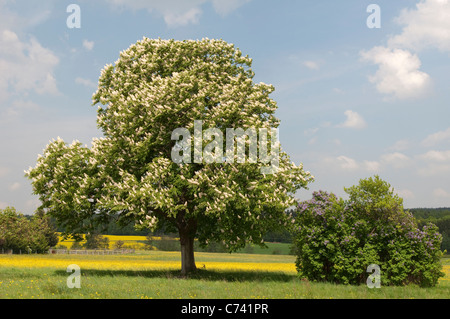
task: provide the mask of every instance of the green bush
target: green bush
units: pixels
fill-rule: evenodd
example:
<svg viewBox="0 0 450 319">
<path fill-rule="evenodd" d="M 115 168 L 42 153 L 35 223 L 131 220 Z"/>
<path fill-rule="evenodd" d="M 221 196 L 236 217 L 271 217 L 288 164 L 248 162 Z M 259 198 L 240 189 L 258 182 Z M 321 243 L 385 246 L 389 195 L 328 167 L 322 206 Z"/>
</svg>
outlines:
<svg viewBox="0 0 450 319">
<path fill-rule="evenodd" d="M 436 226 L 432 224 L 426 225 L 420 230 L 411 214 L 403 210 L 402 199 L 395 195 L 388 184 L 377 177 L 361 180 L 359 185 L 345 189 L 349 196 L 348 201 L 338 198 L 333 194 L 321 191 L 313 193 L 312 199 L 299 203 L 296 214 L 293 235 L 296 254 L 296 266 L 300 277 L 315 281 L 323 281 L 346 284 L 364 284 L 370 274 L 366 272 L 369 264 L 377 264 L 381 270 L 381 284 L 386 285 L 403 285 L 412 283 L 422 286 L 435 286 L 442 275 L 440 260 L 442 253 L 439 249 L 442 239 Z"/>
</svg>

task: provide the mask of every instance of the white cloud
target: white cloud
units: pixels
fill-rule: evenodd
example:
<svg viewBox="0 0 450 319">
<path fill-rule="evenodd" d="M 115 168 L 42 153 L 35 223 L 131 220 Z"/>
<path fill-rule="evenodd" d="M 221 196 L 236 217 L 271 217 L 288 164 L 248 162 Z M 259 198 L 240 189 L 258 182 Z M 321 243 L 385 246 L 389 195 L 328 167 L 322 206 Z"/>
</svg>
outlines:
<svg viewBox="0 0 450 319">
<path fill-rule="evenodd" d="M 180 13 L 174 12 L 168 12 L 164 14 L 164 20 L 166 24 L 172 27 L 184 26 L 190 24 L 197 24 L 202 13 L 201 9 L 197 7 L 194 7 L 185 12 Z"/>
<path fill-rule="evenodd" d="M 318 163 L 320 168 L 335 173 L 337 168 L 346 172 L 358 172 L 358 174 L 369 172 L 370 173 L 375 173 L 381 170 L 382 166 L 380 162 L 376 161 L 371 161 L 367 160 L 359 161 L 346 155 L 341 155 L 336 157 L 328 156 L 324 156 L 322 160 Z"/>
<path fill-rule="evenodd" d="M 332 126 L 331 122 L 325 121 L 319 124 L 321 125 L 317 126 L 319 127 L 309 128 L 305 130 L 304 131 L 304 135 L 307 136 L 312 136 L 316 134 L 320 129 L 330 127 Z"/>
<path fill-rule="evenodd" d="M 344 169 L 345 170 L 353 171 L 361 169 L 362 170 L 371 172 L 375 172 L 379 171 L 381 166 L 379 162 L 375 161 L 368 161 L 366 160 L 361 163 L 359 163 L 355 160 L 346 156 L 340 156 L 336 158 L 336 159 L 340 168 Z"/>
<path fill-rule="evenodd" d="M 312 145 L 316 144 L 317 140 L 318 140 L 317 137 L 315 137 L 311 138 L 308 142 L 308 145 Z"/>
<path fill-rule="evenodd" d="M 20 183 L 16 182 L 12 184 L 9 187 L 9 188 L 11 191 L 15 191 L 19 189 L 20 189 L 21 185 Z"/>
<path fill-rule="evenodd" d="M 345 114 L 347 118 L 345 122 L 336 126 L 339 127 L 345 128 L 360 129 L 365 128 L 367 125 L 364 119 L 356 112 L 350 110 L 346 110 L 344 114 Z"/>
<path fill-rule="evenodd" d="M 107 2 L 116 7 L 123 7 L 134 10 L 146 10 L 149 12 L 155 12 L 162 15 L 166 24 L 170 27 L 178 27 L 198 23 L 202 12 L 201 6 L 207 3 L 212 3 L 214 10 L 223 17 L 251 0 L 246 0 L 242 1 L 238 0 L 230 0 L 226 1 L 220 0 L 192 0 L 188 1 L 184 0 L 156 0 L 152 1 L 144 0 L 104 0 Z"/>
<path fill-rule="evenodd" d="M 409 149 L 411 145 L 411 142 L 408 140 L 404 139 L 396 142 L 391 146 L 387 149 L 390 151 L 403 151 Z"/>
<path fill-rule="evenodd" d="M 404 9 L 399 16 L 394 20 L 403 26 L 402 30 L 399 34 L 390 36 L 386 47 L 375 47 L 367 52 L 361 52 L 361 56 L 366 60 L 371 61 L 379 65 L 379 69 L 375 75 L 368 79 L 376 85 L 378 91 L 383 94 L 391 94 L 400 99 L 404 99 L 421 97 L 427 90 L 430 86 L 431 82 L 430 76 L 426 73 L 420 70 L 421 62 L 418 56 L 410 51 L 420 51 L 424 49 L 438 49 L 442 51 L 450 51 L 450 0 L 421 0 L 414 9 Z"/>
<path fill-rule="evenodd" d="M 448 151 L 439 151 L 431 150 L 426 153 L 419 156 L 422 159 L 430 161 L 439 162 L 450 162 L 450 150 Z"/>
<path fill-rule="evenodd" d="M 11 102 L 10 106 L 5 108 L 1 113 L 0 111 L 1 118 L 0 122 L 10 121 L 25 113 L 29 112 L 38 111 L 40 108 L 37 104 L 31 101 L 27 100 L 18 99 Z"/>
<path fill-rule="evenodd" d="M 97 86 L 98 85 L 94 82 L 88 79 L 80 78 L 82 77 L 78 77 L 75 79 L 75 83 L 85 86 L 89 88 L 96 88 Z"/>
<path fill-rule="evenodd" d="M 207 0 L 194 0 L 190 1 L 178 0 L 156 0 L 152 1 L 142 0 L 104 0 L 115 7 L 116 7 L 134 10 L 146 10 L 151 13 L 155 12 L 162 15 L 167 25 L 173 27 L 182 26 L 191 23 L 197 23 L 199 15 L 202 13 L 200 6 Z"/>
<path fill-rule="evenodd" d="M 395 168 L 403 168 L 409 166 L 411 163 L 411 159 L 407 156 L 402 153 L 398 152 L 394 152 L 394 153 L 385 154 L 381 156 L 381 163 L 386 164 Z"/>
<path fill-rule="evenodd" d="M 0 101 L 5 100 L 12 95 L 16 95 L 23 96 L 23 94 L 33 91 L 39 94 L 59 94 L 56 84 L 56 81 L 53 75 L 53 71 L 60 60 L 49 50 L 41 46 L 37 40 L 32 38 L 28 41 L 21 41 L 16 33 L 6 29 L 0 31 Z"/>
<path fill-rule="evenodd" d="M 422 167 L 417 171 L 420 176 L 427 177 L 437 176 L 441 177 L 450 173 L 450 164 L 434 163 L 430 163 L 426 166 Z"/>
<path fill-rule="evenodd" d="M 447 191 L 441 188 L 437 188 L 433 190 L 433 196 L 441 198 L 450 198 L 450 192 Z"/>
<path fill-rule="evenodd" d="M 311 61 L 305 61 L 304 60 L 303 65 L 306 67 L 312 70 L 318 70 L 319 68 L 319 64 L 317 62 Z"/>
<path fill-rule="evenodd" d="M 414 193 L 410 190 L 408 189 L 401 189 L 399 190 L 395 190 L 395 193 L 400 197 L 404 199 L 414 199 L 415 197 Z"/>
<path fill-rule="evenodd" d="M 450 127 L 444 131 L 440 131 L 435 133 L 428 136 L 423 140 L 421 144 L 424 146 L 429 147 L 434 146 L 441 143 L 446 141 L 450 141 Z"/>
<path fill-rule="evenodd" d="M 311 128 L 304 130 L 304 134 L 307 135 L 312 135 L 316 134 L 319 130 L 319 127 L 314 127 L 316 128 Z"/>
<path fill-rule="evenodd" d="M 381 164 L 379 162 L 375 161 L 367 161 L 367 160 L 363 162 L 364 166 L 366 170 L 372 172 L 376 172 L 380 170 L 381 168 Z"/>
<path fill-rule="evenodd" d="M 221 15 L 224 16 L 228 14 L 237 9 L 246 3 L 250 2 L 252 0 L 226 0 L 228 1 L 220 0 L 212 0 L 213 6 L 216 12 Z"/>
<path fill-rule="evenodd" d="M 415 9 L 410 10 L 404 9 L 396 20 L 399 24 L 404 26 L 401 34 L 393 36 L 389 39 L 388 44 L 391 47 L 401 47 L 416 50 L 420 50 L 428 48 L 437 48 L 443 51 L 450 51 L 450 0 L 422 0 L 417 4 Z"/>
<path fill-rule="evenodd" d="M 384 94 L 391 94 L 400 99 L 416 98 L 424 95 L 428 90 L 431 83 L 430 76 L 424 72 L 420 71 L 421 62 L 417 56 L 405 50 L 397 49 L 393 49 L 377 46 L 368 51 L 361 52 L 362 59 L 379 65 L 379 68 L 374 76 L 369 76 L 369 81 L 375 84 L 378 91 Z"/>
<path fill-rule="evenodd" d="M 83 44 L 82 44 L 85 49 L 89 51 L 90 51 L 94 48 L 95 42 L 93 41 L 83 40 Z"/>
<path fill-rule="evenodd" d="M 11 30 L 20 30 L 29 29 L 34 27 L 42 23 L 48 19 L 51 15 L 53 5 L 52 1 L 30 2 L 26 3 L 26 6 L 21 6 L 20 12 L 17 12 L 17 10 L 11 10 L 10 5 L 14 6 L 18 1 L 4 0 L 0 0 L 0 30 L 8 29 Z"/>
<path fill-rule="evenodd" d="M 423 161 L 420 164 L 420 168 L 418 171 L 419 175 L 426 177 L 435 176 L 443 176 L 450 173 L 450 151 L 441 151 L 431 150 L 426 153 L 417 156 L 418 159 Z"/>
<path fill-rule="evenodd" d="M 353 159 L 343 155 L 336 158 L 336 159 L 340 168 L 347 170 L 355 170 L 359 168 L 359 166 L 357 162 Z"/>
</svg>

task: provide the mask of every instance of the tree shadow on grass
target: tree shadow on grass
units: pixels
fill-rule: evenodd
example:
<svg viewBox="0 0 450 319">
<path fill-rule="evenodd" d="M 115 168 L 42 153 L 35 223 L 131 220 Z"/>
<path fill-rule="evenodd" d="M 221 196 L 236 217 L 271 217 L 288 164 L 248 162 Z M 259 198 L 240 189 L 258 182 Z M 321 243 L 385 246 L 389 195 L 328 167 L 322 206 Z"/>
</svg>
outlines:
<svg viewBox="0 0 450 319">
<path fill-rule="evenodd" d="M 229 282 L 244 282 L 248 281 L 261 282 L 268 282 L 272 281 L 283 282 L 288 282 L 294 280 L 297 276 L 280 272 L 258 271 L 230 270 L 232 271 L 218 270 L 208 270 L 200 268 L 186 276 L 182 276 L 180 270 L 136 270 L 110 270 L 88 269 L 81 269 L 81 276 L 106 277 L 132 277 L 155 278 L 160 278 L 188 280 L 224 281 Z M 68 272 L 56 269 L 55 274 L 62 276 L 67 276 Z"/>
</svg>

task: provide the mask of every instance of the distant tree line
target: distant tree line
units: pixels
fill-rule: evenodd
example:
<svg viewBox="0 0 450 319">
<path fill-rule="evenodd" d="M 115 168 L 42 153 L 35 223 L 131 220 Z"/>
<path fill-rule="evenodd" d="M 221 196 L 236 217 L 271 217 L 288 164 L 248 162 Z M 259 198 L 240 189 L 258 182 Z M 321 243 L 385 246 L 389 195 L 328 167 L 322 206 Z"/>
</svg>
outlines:
<svg viewBox="0 0 450 319">
<path fill-rule="evenodd" d="M 415 208 L 409 210 L 417 220 L 419 226 L 421 227 L 427 223 L 430 222 L 434 224 L 438 227 L 439 231 L 443 237 L 441 246 L 441 250 L 447 250 L 447 253 L 450 253 L 450 208 Z"/>
</svg>

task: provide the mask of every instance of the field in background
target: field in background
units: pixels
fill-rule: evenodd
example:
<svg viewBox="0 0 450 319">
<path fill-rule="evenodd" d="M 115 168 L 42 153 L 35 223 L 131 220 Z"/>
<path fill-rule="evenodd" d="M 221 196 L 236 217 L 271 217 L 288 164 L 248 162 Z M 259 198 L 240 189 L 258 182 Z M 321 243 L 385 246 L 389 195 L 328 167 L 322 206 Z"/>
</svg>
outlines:
<svg viewBox="0 0 450 319">
<path fill-rule="evenodd" d="M 109 249 L 115 249 L 117 241 L 121 241 L 124 243 L 123 248 L 127 248 L 139 250 L 143 250 L 149 247 L 145 243 L 147 240 L 146 236 L 115 235 L 103 235 L 109 239 Z M 266 242 L 267 248 L 263 248 L 256 245 L 247 246 L 243 249 L 238 252 L 240 253 L 260 254 L 277 255 L 289 255 L 290 249 L 291 244 L 285 243 L 269 243 Z M 60 240 L 58 245 L 61 245 L 69 249 L 71 248 L 74 241 L 73 239 L 69 239 L 65 240 L 60 236 Z M 152 236 L 153 245 L 152 250 L 160 250 L 156 247 L 159 240 L 160 242 L 164 238 L 156 236 Z M 179 251 L 178 243 L 172 245 L 174 251 Z M 178 238 L 172 238 L 173 241 L 177 242 Z M 80 242 L 81 245 L 85 243 L 85 240 Z"/>
<path fill-rule="evenodd" d="M 445 278 L 441 279 L 437 287 L 431 288 L 420 288 L 416 286 L 398 287 L 382 287 L 378 289 L 370 289 L 364 285 L 358 286 L 348 286 L 302 281 L 297 278 L 294 263 L 295 257 L 286 255 L 236 254 L 212 253 L 196 253 L 196 261 L 199 271 L 187 279 L 179 277 L 180 259 L 180 252 L 140 251 L 135 254 L 119 255 L 0 255 L 0 298 L 60 298 L 64 299 L 83 298 L 133 299 L 138 298 L 224 298 L 293 298 L 297 299 L 308 298 L 444 298 L 450 298 L 450 258 L 443 259 Z M 67 288 L 67 279 L 70 274 L 65 271 L 70 264 L 77 264 L 81 270 L 81 288 Z"/>
<path fill-rule="evenodd" d="M 128 236 L 123 235 L 119 236 L 120 235 L 102 235 L 109 239 L 109 248 L 113 250 L 119 240 L 124 242 L 124 248 L 138 249 L 146 249 L 145 241 L 147 240 L 146 236 L 136 236 L 126 235 Z M 63 239 L 60 235 L 58 245 L 62 245 L 69 249 L 70 249 L 75 241 L 72 239 Z M 152 237 L 153 240 L 161 240 L 161 237 Z M 85 243 L 85 239 L 79 243 L 82 245 Z"/>
</svg>

